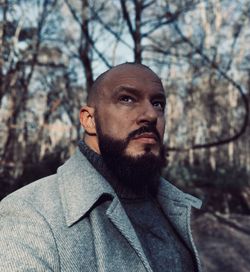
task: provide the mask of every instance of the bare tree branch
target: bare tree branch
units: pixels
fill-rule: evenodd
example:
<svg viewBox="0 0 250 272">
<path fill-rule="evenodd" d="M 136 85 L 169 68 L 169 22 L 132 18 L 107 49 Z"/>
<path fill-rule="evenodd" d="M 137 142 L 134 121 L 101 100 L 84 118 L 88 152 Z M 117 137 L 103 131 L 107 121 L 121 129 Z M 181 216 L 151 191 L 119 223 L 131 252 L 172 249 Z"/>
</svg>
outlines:
<svg viewBox="0 0 250 272">
<path fill-rule="evenodd" d="M 244 93 L 240 85 L 237 83 L 231 78 L 221 69 L 217 63 L 213 61 L 203 52 L 192 43 L 192 41 L 185 36 L 180 29 L 176 23 L 175 28 L 177 32 L 183 40 L 197 53 L 210 65 L 210 67 L 214 69 L 233 86 L 237 89 L 241 96 L 245 109 L 245 114 L 243 122 L 239 130 L 234 135 L 227 138 L 212 142 L 203 144 L 196 144 L 187 148 L 182 149 L 182 148 L 169 147 L 168 150 L 171 151 L 181 151 L 193 149 L 208 148 L 216 146 L 224 145 L 237 140 L 239 138 L 245 133 L 248 125 L 249 117 L 249 102 L 247 97 Z"/>
<path fill-rule="evenodd" d="M 120 41 L 129 48 L 132 49 L 133 49 L 133 47 L 123 39 L 122 39 L 120 34 L 115 32 L 109 25 L 110 24 L 106 24 L 98 14 L 92 6 L 91 9 L 91 10 L 95 17 L 95 19 L 97 19 L 104 28 L 115 37 L 117 41 Z"/>
<path fill-rule="evenodd" d="M 83 64 L 86 79 L 87 91 L 89 90 L 92 85 L 94 80 L 93 77 L 93 73 L 91 65 L 92 60 L 91 59 L 91 50 L 93 49 L 101 60 L 104 62 L 107 67 L 111 67 L 111 66 L 107 60 L 101 52 L 97 49 L 96 44 L 93 40 L 89 32 L 89 4 L 87 0 L 82 1 L 82 12 L 81 21 L 77 15 L 76 11 L 67 0 L 65 0 L 65 2 L 69 8 L 74 18 L 79 25 L 81 29 L 81 38 L 80 42 L 79 49 L 78 48 L 80 58 Z"/>
</svg>

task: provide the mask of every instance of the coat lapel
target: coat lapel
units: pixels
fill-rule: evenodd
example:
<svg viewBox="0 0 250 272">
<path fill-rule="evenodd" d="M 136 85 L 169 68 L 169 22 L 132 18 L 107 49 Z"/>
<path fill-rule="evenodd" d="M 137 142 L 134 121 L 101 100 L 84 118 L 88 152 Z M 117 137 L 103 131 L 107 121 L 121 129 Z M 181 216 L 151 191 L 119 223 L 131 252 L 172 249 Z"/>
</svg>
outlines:
<svg viewBox="0 0 250 272">
<path fill-rule="evenodd" d="M 127 272 L 129 267 L 133 268 L 133 271 L 142 272 L 152 272 L 152 271 L 144 254 L 139 241 L 132 226 L 119 202 L 117 198 L 103 203 L 92 210 L 89 216 L 91 227 L 92 225 L 92 231 L 98 272 L 115 272 L 118 270 L 121 272 Z"/>
<path fill-rule="evenodd" d="M 130 221 L 126 213 L 117 197 L 113 199 L 113 201 L 108 210 L 107 211 L 107 215 L 116 228 L 117 228 L 124 237 L 135 251 L 142 262 L 143 266 L 144 264 L 145 271 L 152 272 L 152 270 L 146 257 L 144 253 L 140 242 Z M 140 270 L 138 271 L 142 271 L 144 270 Z"/>
<path fill-rule="evenodd" d="M 174 227 L 174 228 L 182 238 L 190 249 L 192 250 L 192 244 L 191 246 L 190 240 L 188 236 L 188 231 L 187 227 L 189 223 L 189 218 L 188 214 L 189 212 L 189 208 L 185 205 L 179 202 L 162 197 L 159 197 L 158 199 L 161 207 L 168 218 Z"/>
<path fill-rule="evenodd" d="M 198 269 L 198 271 L 201 271 L 201 266 L 199 256 L 193 240 L 192 235 L 190 224 L 191 218 L 191 207 L 193 206 L 197 208 L 201 208 L 201 201 L 193 196 L 186 194 L 182 192 L 163 179 L 162 179 L 160 191 L 158 195 L 158 200 L 161 207 L 175 229 L 186 244 L 193 253 L 195 257 Z"/>
</svg>

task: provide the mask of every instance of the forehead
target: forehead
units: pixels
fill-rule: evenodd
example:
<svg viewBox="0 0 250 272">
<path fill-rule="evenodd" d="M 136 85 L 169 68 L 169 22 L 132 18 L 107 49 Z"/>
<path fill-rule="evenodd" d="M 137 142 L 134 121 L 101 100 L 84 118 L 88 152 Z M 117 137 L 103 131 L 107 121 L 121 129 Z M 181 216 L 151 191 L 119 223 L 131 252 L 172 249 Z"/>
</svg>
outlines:
<svg viewBox="0 0 250 272">
<path fill-rule="evenodd" d="M 162 83 L 159 77 L 149 69 L 146 68 L 146 67 L 134 65 L 123 65 L 125 66 L 118 67 L 111 70 L 107 74 L 103 83 L 103 89 L 105 95 L 112 94 L 112 91 L 122 86 L 128 86 L 134 88 L 147 93 L 160 93 L 158 92 L 165 93 L 163 88 Z"/>
</svg>

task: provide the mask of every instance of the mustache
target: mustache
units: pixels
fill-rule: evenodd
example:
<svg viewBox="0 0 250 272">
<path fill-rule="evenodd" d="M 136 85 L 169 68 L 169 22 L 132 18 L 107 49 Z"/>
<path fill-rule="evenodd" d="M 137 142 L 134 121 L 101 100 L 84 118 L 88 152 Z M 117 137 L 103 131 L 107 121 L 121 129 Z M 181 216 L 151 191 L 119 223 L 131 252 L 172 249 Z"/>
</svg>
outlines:
<svg viewBox="0 0 250 272">
<path fill-rule="evenodd" d="M 130 133 L 129 134 L 127 138 L 127 142 L 128 142 L 135 137 L 140 135 L 144 133 L 153 133 L 156 137 L 159 142 L 161 142 L 161 138 L 159 133 L 156 128 L 154 124 L 148 124 L 150 125 L 140 127 L 139 129 L 135 130 Z"/>
</svg>

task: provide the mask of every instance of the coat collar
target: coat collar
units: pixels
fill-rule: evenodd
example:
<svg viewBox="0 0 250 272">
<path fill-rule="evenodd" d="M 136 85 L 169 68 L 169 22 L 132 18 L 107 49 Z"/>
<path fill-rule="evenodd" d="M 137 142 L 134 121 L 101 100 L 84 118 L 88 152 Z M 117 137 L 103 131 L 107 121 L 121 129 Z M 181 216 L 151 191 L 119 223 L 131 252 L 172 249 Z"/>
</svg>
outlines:
<svg viewBox="0 0 250 272">
<path fill-rule="evenodd" d="M 182 205 L 191 206 L 195 208 L 200 209 L 202 205 L 202 201 L 199 199 L 189 194 L 187 194 L 183 192 L 169 182 L 163 178 L 161 178 L 159 191 L 158 192 L 158 200 L 162 199 L 163 197 L 165 200 L 165 201 L 169 202 L 171 201 L 177 204 L 177 203 L 181 203 Z"/>
<path fill-rule="evenodd" d="M 78 148 L 76 152 L 65 164 L 58 168 L 59 186 L 62 204 L 64 210 L 66 222 L 68 226 L 72 225 L 87 213 L 100 198 L 103 195 L 110 195 L 112 198 L 117 197 L 113 189 L 110 185 L 96 170 Z M 179 204 L 187 206 L 193 206 L 200 209 L 201 204 L 200 200 L 190 195 L 184 193 L 161 177 L 161 181 L 158 196 L 159 202 L 168 203 L 169 211 L 171 213 L 176 211 L 172 204 Z"/>
<path fill-rule="evenodd" d="M 86 214 L 98 200 L 101 196 L 105 194 L 109 195 L 113 198 L 115 196 L 115 192 L 106 180 L 98 173 L 85 156 L 84 157 L 78 148 L 75 154 L 63 165 L 59 167 L 57 172 L 59 177 L 59 188 L 61 196 L 62 204 L 64 211 L 67 225 L 70 226 L 73 224 Z"/>
</svg>

